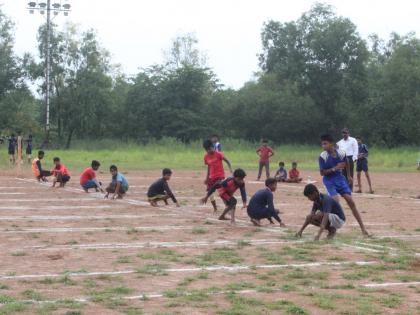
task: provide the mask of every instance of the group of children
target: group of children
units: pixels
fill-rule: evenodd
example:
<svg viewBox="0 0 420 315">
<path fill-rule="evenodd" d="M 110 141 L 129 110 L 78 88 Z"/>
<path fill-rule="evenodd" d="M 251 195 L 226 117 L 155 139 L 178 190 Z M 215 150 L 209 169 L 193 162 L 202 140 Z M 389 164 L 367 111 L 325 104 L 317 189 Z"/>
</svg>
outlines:
<svg viewBox="0 0 420 315">
<path fill-rule="evenodd" d="M 32 158 L 33 140 L 33 136 L 29 134 L 28 138 L 24 139 L 23 137 L 18 136 L 18 137 L 14 134 L 11 135 L 5 138 L 5 140 L 8 141 L 7 152 L 8 150 L 9 161 L 11 165 L 14 165 L 17 161 L 16 157 L 18 153 L 18 150 L 19 144 L 21 148 L 23 148 L 25 143 L 26 143 L 25 154 L 26 152 L 26 158 L 29 164 L 30 163 L 31 163 Z M 4 139 L 0 139 L 0 143 L 3 143 Z"/>
<path fill-rule="evenodd" d="M 217 191 L 225 206 L 224 210 L 219 217 L 220 220 L 230 220 L 234 225 L 237 200 L 234 195 L 239 189 L 243 205 L 242 208 L 246 210 L 252 224 L 260 226 L 262 220 L 266 219 L 273 224 L 275 219 L 281 228 L 285 226 L 279 215 L 280 211 L 274 208 L 274 193 L 277 188 L 278 182 L 293 182 L 297 183 L 302 180 L 297 169 L 297 163 L 292 163 L 292 168 L 288 175 L 283 162 L 278 163 L 280 167 L 274 178 L 269 176 L 269 158 L 275 154 L 265 140 L 257 152 L 260 156 L 259 180 L 263 166 L 267 172 L 267 177 L 264 188 L 257 191 L 247 204 L 247 196 L 245 185 L 246 172 L 239 168 L 233 171 L 229 160 L 225 157 L 217 137 L 204 141 L 203 146 L 205 151 L 204 160 L 207 170 L 205 182 L 207 193 L 201 200 L 204 204 L 210 199 L 214 212 L 219 211 L 214 195 Z M 319 158 L 320 173 L 323 177 L 323 182 L 328 192 L 328 195 L 320 193 L 315 185 L 309 184 L 305 186 L 303 193 L 313 204 L 312 208 L 297 236 L 301 236 L 305 228 L 310 224 L 321 227 L 315 239 L 319 239 L 324 230 L 328 231 L 328 238 L 333 238 L 337 230 L 342 227 L 346 220 L 343 210 L 339 202 L 339 195 L 345 199 L 365 236 L 369 236 L 352 196 L 352 192 L 348 182 L 343 174 L 344 169 L 347 173 L 348 179 L 351 179 L 349 162 L 345 152 L 336 147 L 333 138 L 329 135 L 325 135 L 320 138 L 323 150 Z M 110 165 L 111 182 L 104 190 L 96 175 L 100 165 L 99 161 L 94 160 L 89 168 L 85 169 L 80 176 L 80 185 L 86 193 L 91 189 L 105 194 L 105 198 L 118 199 L 122 199 L 130 187 L 124 175 L 120 173 L 115 165 Z M 40 181 L 45 181 L 48 176 L 53 176 L 53 187 L 58 183 L 63 188 L 72 176 L 58 157 L 54 158 L 54 168 L 50 171 L 43 169 L 41 162 L 44 157 L 44 152 L 39 150 L 37 158 L 32 161 L 32 170 L 36 178 Z M 165 168 L 162 172 L 162 177 L 152 184 L 148 189 L 147 196 L 149 203 L 153 206 L 157 206 L 158 202 L 163 201 L 167 205 L 170 198 L 179 207 L 180 205 L 168 184 L 172 174 L 170 169 Z M 225 177 L 224 163 L 227 165 L 232 176 Z"/>
<path fill-rule="evenodd" d="M 273 217 L 281 227 L 285 226 L 279 215 L 279 211 L 274 208 L 273 194 L 276 190 L 278 181 L 288 181 L 287 172 L 284 167 L 284 162 L 280 162 L 280 167 L 274 178 L 269 176 L 269 158 L 274 155 L 274 151 L 269 147 L 267 141 L 263 140 L 263 145 L 256 151 L 260 156 L 258 179 L 261 177 L 262 169 L 266 169 L 267 177 L 264 188 L 254 193 L 248 205 L 244 179 L 247 175 L 243 169 L 236 169 L 231 177 L 225 178 L 223 163 L 224 161 L 232 172 L 231 163 L 219 149 L 221 145 L 213 140 L 204 140 L 203 146 L 205 151 L 204 162 L 208 169 L 205 183 L 207 187 L 207 195 L 200 200 L 205 204 L 210 198 L 215 212 L 217 211 L 216 201 L 212 197 L 217 190 L 226 207 L 218 219 L 227 220 L 226 215 L 230 213 L 231 224 L 235 223 L 235 213 L 237 202 L 234 194 L 239 188 L 243 204 L 246 209 L 251 221 L 254 225 L 259 226 L 261 220 L 266 219 L 273 223 Z M 346 220 L 343 210 L 339 202 L 339 195 L 345 199 L 365 236 L 369 236 L 352 196 L 352 191 L 349 185 L 351 179 L 349 163 L 345 152 L 337 148 L 331 135 L 325 135 L 320 138 L 323 150 L 319 159 L 320 174 L 323 178 L 323 182 L 328 192 L 328 195 L 320 193 L 314 184 L 305 185 L 304 194 L 313 204 L 311 212 L 306 218 L 304 224 L 296 236 L 301 236 L 306 227 L 310 224 L 320 227 L 319 231 L 314 240 L 319 240 L 324 230 L 328 231 L 328 238 L 333 238 L 337 230 L 343 226 Z M 297 163 L 293 163 L 289 178 L 296 182 L 301 182 L 297 168 Z M 347 178 L 343 175 L 343 171 L 347 171 Z"/>
</svg>

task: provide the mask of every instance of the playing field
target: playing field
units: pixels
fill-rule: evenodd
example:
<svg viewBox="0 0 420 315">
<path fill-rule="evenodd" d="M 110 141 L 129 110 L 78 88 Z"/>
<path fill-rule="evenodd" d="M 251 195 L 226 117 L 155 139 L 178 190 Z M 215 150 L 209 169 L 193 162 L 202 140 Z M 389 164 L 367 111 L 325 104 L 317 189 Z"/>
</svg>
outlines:
<svg viewBox="0 0 420 315">
<path fill-rule="evenodd" d="M 170 207 L 152 208 L 145 201 L 145 193 L 149 184 L 159 176 L 160 170 L 127 173 L 131 188 L 126 199 L 119 201 L 103 200 L 99 194 L 86 194 L 79 189 L 77 175 L 65 189 L 54 189 L 34 181 L 29 173 L 18 178 L 9 172 L 1 176 L 0 203 L 1 274 L 0 279 L 0 314 L 18 313 L 35 314 L 231 314 L 420 314 L 420 202 L 410 197 L 420 193 L 420 175 L 407 173 L 373 173 L 376 195 L 359 195 L 355 197 L 369 231 L 375 236 L 371 239 L 363 239 L 350 210 L 346 207 L 347 223 L 332 242 L 312 242 L 316 228 L 308 227 L 302 240 L 293 236 L 312 206 L 302 195 L 304 185 L 280 184 L 274 200 L 288 229 L 267 225 L 261 228 L 251 226 L 244 210 L 237 210 L 239 221 L 235 227 L 217 220 L 209 206 L 199 206 L 198 202 L 204 191 L 204 171 L 177 171 L 170 183 L 181 203 L 182 208 Z M 256 175 L 252 173 L 246 178 L 249 196 L 264 185 L 253 181 Z M 321 188 L 319 175 L 312 171 L 311 176 Z M 100 174 L 102 181 L 107 182 L 109 175 Z"/>
</svg>

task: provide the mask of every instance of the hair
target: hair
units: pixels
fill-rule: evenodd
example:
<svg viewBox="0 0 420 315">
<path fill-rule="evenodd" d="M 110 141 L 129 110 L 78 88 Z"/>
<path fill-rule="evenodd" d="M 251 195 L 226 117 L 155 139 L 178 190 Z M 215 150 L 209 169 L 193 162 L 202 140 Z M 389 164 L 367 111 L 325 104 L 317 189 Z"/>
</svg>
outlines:
<svg viewBox="0 0 420 315">
<path fill-rule="evenodd" d="M 345 132 L 346 133 L 350 133 L 350 132 L 349 128 L 346 127 L 342 129 L 343 134 Z"/>
<path fill-rule="evenodd" d="M 326 141 L 332 143 L 334 142 L 334 138 L 329 134 L 325 134 L 320 137 L 321 141 Z"/>
<path fill-rule="evenodd" d="M 293 163 L 292 161 L 292 166 L 295 165 L 297 166 L 298 164 L 295 160 Z"/>
<path fill-rule="evenodd" d="M 311 195 L 316 192 L 318 192 L 318 190 L 316 186 L 312 184 L 309 184 L 305 186 L 303 194 L 307 197 L 310 195 Z"/>
<path fill-rule="evenodd" d="M 217 134 L 213 134 L 211 137 L 211 138 L 215 138 L 219 139 L 219 136 Z"/>
<path fill-rule="evenodd" d="M 58 157 L 54 157 L 53 160 L 53 162 L 60 162 L 60 158 Z"/>
<path fill-rule="evenodd" d="M 164 168 L 162 171 L 162 174 L 163 176 L 168 175 L 172 175 L 172 170 L 168 168 Z"/>
<path fill-rule="evenodd" d="M 271 178 L 267 178 L 265 181 L 265 186 L 268 187 L 274 184 L 275 183 L 277 183 L 277 180 L 275 178 L 269 177 Z"/>
<path fill-rule="evenodd" d="M 208 140 L 204 140 L 203 143 L 203 147 L 206 151 L 207 150 L 213 147 L 213 142 L 212 144 L 211 140 L 207 139 Z"/>
<path fill-rule="evenodd" d="M 280 163 L 279 161 L 279 166 L 285 166 L 285 164 L 282 160 Z"/>
<path fill-rule="evenodd" d="M 236 169 L 233 173 L 233 177 L 237 177 L 242 179 L 246 177 L 246 172 L 242 169 Z"/>
<path fill-rule="evenodd" d="M 38 152 L 38 156 L 40 156 L 45 155 L 45 152 L 41 150 L 39 151 Z"/>
<path fill-rule="evenodd" d="M 99 161 L 95 160 L 92 160 L 91 165 L 93 167 L 99 167 L 101 165 Z"/>
<path fill-rule="evenodd" d="M 357 136 L 354 138 L 362 140 L 364 139 L 360 136 Z"/>
<path fill-rule="evenodd" d="M 111 165 L 110 167 L 110 171 L 118 171 L 118 169 L 116 165 Z"/>
<path fill-rule="evenodd" d="M 260 141 L 263 143 L 268 143 L 268 139 L 264 138 Z"/>
</svg>

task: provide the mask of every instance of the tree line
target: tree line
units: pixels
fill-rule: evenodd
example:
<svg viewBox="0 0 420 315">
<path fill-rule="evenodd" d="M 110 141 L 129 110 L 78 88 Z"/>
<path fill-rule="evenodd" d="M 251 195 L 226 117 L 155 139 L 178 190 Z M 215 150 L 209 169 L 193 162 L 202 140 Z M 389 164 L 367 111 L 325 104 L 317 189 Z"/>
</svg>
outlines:
<svg viewBox="0 0 420 315">
<path fill-rule="evenodd" d="M 353 132 L 363 136 L 369 143 L 385 146 L 420 144 L 420 39 L 413 33 L 402 36 L 393 32 L 387 41 L 373 34 L 366 39 L 361 37 L 352 21 L 336 14 L 331 6 L 318 3 L 296 20 L 288 22 L 268 21 L 263 25 L 261 33 L 262 49 L 259 59 L 259 70 L 253 79 L 237 90 L 225 88 L 216 75 L 207 65 L 205 56 L 197 49 L 198 40 L 191 34 L 179 36 L 174 40 L 164 62 L 140 70 L 135 77 L 126 76 L 117 65 L 113 64 L 109 53 L 101 44 L 94 30 L 83 31 L 69 23 L 63 30 L 53 27 L 51 46 L 52 67 L 51 71 L 52 85 L 51 116 L 54 141 L 69 148 L 73 139 L 96 139 L 101 138 L 132 139 L 145 143 L 153 139 L 171 137 L 186 142 L 204 138 L 214 133 L 227 137 L 255 141 L 265 137 L 276 143 L 314 143 L 319 135 L 326 132 L 336 134 L 345 126 L 350 127 Z M 38 34 L 39 59 L 29 54 L 19 57 L 13 52 L 14 26 L 12 21 L 0 11 L 0 131 L 4 134 L 18 131 L 41 135 L 45 120 L 43 100 L 36 96 L 45 94 L 43 61 L 46 27 L 40 27 Z M 38 93 L 33 92 L 34 87 L 38 89 Z"/>
</svg>

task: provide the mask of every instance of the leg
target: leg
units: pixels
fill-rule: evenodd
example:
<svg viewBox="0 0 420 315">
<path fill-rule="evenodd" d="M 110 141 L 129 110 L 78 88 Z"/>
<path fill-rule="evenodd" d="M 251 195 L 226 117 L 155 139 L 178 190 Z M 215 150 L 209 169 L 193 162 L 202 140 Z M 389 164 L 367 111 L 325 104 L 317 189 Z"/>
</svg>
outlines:
<svg viewBox="0 0 420 315">
<path fill-rule="evenodd" d="M 265 164 L 263 162 L 259 162 L 259 168 L 258 172 L 257 181 L 259 181 L 261 177 L 263 165 Z"/>
<path fill-rule="evenodd" d="M 211 203 L 213 207 L 214 212 L 215 214 L 218 210 L 216 202 L 214 195 L 211 195 L 210 198 Z"/>
<path fill-rule="evenodd" d="M 270 177 L 269 162 L 267 162 L 265 163 L 266 177 L 268 179 Z"/>
<path fill-rule="evenodd" d="M 350 173 L 350 175 L 353 180 L 354 176 L 353 178 L 354 174 L 354 162 L 352 157 L 347 159 L 349 159 Z M 349 185 L 351 190 L 352 192 L 353 190 L 353 182 Z"/>
<path fill-rule="evenodd" d="M 361 172 L 359 171 L 357 171 L 357 182 L 359 189 L 355 192 L 358 193 L 362 193 L 361 175 Z"/>
<path fill-rule="evenodd" d="M 364 236 L 369 236 L 369 235 L 363 223 L 362 219 L 358 210 L 355 203 L 350 194 L 343 194 L 342 196 L 346 201 L 358 223 L 361 229 Z"/>
<path fill-rule="evenodd" d="M 226 206 L 225 210 L 223 212 L 219 218 L 219 220 L 227 220 L 226 218 L 226 214 L 232 210 L 234 210 L 236 207 L 237 202 L 236 198 L 232 197 L 231 196 L 229 200 L 224 199 Z M 231 217 L 231 221 L 234 222 L 235 218 L 234 217 L 234 212 L 233 214 L 233 221 Z"/>
<path fill-rule="evenodd" d="M 370 175 L 368 171 L 365 172 L 365 173 L 369 187 L 369 192 L 372 194 L 375 192 L 373 191 L 371 182 Z"/>
</svg>

